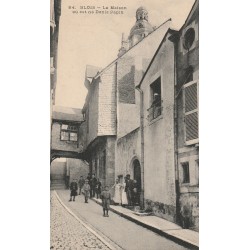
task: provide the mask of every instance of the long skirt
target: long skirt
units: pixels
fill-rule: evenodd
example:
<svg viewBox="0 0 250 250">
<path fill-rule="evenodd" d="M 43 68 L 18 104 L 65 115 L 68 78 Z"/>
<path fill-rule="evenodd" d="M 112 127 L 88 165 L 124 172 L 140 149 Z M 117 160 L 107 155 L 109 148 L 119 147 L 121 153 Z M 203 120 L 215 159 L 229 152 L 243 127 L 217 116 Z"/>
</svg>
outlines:
<svg viewBox="0 0 250 250">
<path fill-rule="evenodd" d="M 116 184 L 115 189 L 113 200 L 115 203 L 121 203 L 120 188 L 121 187 L 117 185 Z"/>
<path fill-rule="evenodd" d="M 128 205 L 127 195 L 125 191 L 123 189 L 122 194 L 122 205 Z"/>
</svg>

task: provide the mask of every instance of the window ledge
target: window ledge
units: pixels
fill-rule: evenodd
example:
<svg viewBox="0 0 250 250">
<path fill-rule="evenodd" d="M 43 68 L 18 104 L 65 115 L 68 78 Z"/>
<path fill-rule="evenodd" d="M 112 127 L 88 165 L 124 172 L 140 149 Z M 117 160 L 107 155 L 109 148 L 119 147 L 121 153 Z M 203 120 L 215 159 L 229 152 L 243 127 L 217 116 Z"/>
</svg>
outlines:
<svg viewBox="0 0 250 250">
<path fill-rule="evenodd" d="M 149 122 L 149 126 L 158 121 L 162 119 L 163 117 L 162 113 L 161 115 Z"/>
<path fill-rule="evenodd" d="M 189 185 L 189 184 L 187 185 L 181 184 L 180 189 L 180 193 L 184 194 L 185 193 L 198 193 L 199 191 L 199 186 L 197 183 L 196 185 L 194 184 Z"/>
</svg>

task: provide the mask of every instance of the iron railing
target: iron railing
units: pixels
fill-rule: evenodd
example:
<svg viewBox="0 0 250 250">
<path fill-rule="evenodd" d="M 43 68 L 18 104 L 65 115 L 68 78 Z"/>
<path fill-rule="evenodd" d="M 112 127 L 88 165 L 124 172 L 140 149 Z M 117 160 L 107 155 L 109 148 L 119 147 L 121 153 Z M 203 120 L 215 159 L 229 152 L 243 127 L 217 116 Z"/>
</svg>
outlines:
<svg viewBox="0 0 250 250">
<path fill-rule="evenodd" d="M 153 103 L 149 109 L 147 109 L 148 113 L 148 120 L 151 121 L 155 119 L 161 115 L 162 113 L 162 100 L 159 101 L 154 103 Z"/>
</svg>

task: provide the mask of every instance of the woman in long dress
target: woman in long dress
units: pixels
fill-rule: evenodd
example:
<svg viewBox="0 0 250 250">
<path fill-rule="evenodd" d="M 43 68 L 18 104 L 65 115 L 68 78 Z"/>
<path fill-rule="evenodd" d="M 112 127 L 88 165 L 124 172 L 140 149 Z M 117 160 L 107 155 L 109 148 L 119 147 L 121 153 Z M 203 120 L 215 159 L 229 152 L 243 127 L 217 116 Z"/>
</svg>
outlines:
<svg viewBox="0 0 250 250">
<path fill-rule="evenodd" d="M 119 179 L 116 179 L 116 182 L 113 187 L 114 189 L 114 193 L 113 200 L 115 204 L 121 204 L 121 195 L 120 191 L 121 185 L 119 182 Z"/>
<path fill-rule="evenodd" d="M 121 204 L 124 205 L 128 205 L 127 195 L 125 191 L 125 185 L 126 187 L 125 179 L 125 177 L 122 181 L 121 188 L 120 187 L 121 199 Z"/>
</svg>

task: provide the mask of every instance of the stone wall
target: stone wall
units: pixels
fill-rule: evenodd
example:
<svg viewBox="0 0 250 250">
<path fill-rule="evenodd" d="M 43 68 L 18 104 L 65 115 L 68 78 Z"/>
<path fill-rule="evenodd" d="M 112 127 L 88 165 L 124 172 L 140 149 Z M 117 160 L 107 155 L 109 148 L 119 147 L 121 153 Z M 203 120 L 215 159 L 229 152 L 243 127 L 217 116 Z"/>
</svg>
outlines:
<svg viewBox="0 0 250 250">
<path fill-rule="evenodd" d="M 114 184 L 115 180 L 115 138 L 114 136 L 111 136 L 107 137 L 101 137 L 97 138 L 94 142 L 89 148 L 88 160 L 90 167 L 90 172 L 91 174 L 95 173 L 97 178 L 99 178 L 102 184 L 102 186 L 106 185 L 111 186 Z"/>
<path fill-rule="evenodd" d="M 66 162 L 63 162 L 54 160 L 54 161 L 51 162 L 50 171 L 51 179 L 60 179 L 64 180 L 64 176 L 66 175 Z"/>
<path fill-rule="evenodd" d="M 134 178 L 133 174 L 132 163 L 134 159 L 138 159 L 140 163 L 141 159 L 140 157 L 141 155 L 141 142 L 140 131 L 138 127 L 137 129 L 131 132 L 125 136 L 121 138 L 118 139 L 116 145 L 116 162 L 115 167 L 116 165 L 115 174 L 116 178 L 120 175 L 126 176 L 126 174 L 130 174 L 132 179 Z"/>
<path fill-rule="evenodd" d="M 156 215 L 167 219 L 174 222 L 176 219 L 176 205 L 175 176 L 175 156 L 174 133 L 174 80 L 174 44 L 167 39 L 166 39 L 156 56 L 141 86 L 143 91 L 144 103 L 143 111 L 144 115 L 144 162 L 145 184 L 145 201 L 146 209 L 152 209 Z M 151 106 L 152 102 L 152 96 L 150 84 L 153 82 L 161 76 L 161 87 L 162 113 L 157 118 L 150 120 L 148 116 L 149 114 L 148 110 Z"/>
<path fill-rule="evenodd" d="M 69 177 L 70 183 L 73 179 L 77 178 L 75 179 L 79 180 L 81 175 L 82 176 L 85 178 L 86 178 L 88 173 L 89 173 L 89 165 L 88 165 L 82 160 L 76 159 L 72 159 L 68 158 L 66 162 L 67 168 L 67 174 Z"/>
<path fill-rule="evenodd" d="M 180 39 L 178 44 L 177 65 L 177 79 L 176 92 L 178 95 L 176 100 L 177 110 L 177 135 L 178 161 L 179 185 L 180 194 L 179 195 L 179 204 L 181 212 L 186 208 L 190 225 L 190 228 L 199 231 L 199 150 L 198 152 L 199 147 L 197 143 L 192 145 L 186 145 L 185 138 L 185 125 L 184 104 L 182 87 L 187 81 L 187 69 L 191 68 L 193 69 L 192 80 L 199 80 L 199 6 L 194 11 L 193 15 L 189 17 L 189 21 L 182 28 L 180 32 Z M 194 42 L 189 51 L 186 50 L 183 45 L 184 37 L 185 33 L 189 28 L 193 28 L 195 32 Z M 189 176 L 190 180 L 189 183 L 183 183 L 183 163 L 189 163 Z"/>
</svg>

